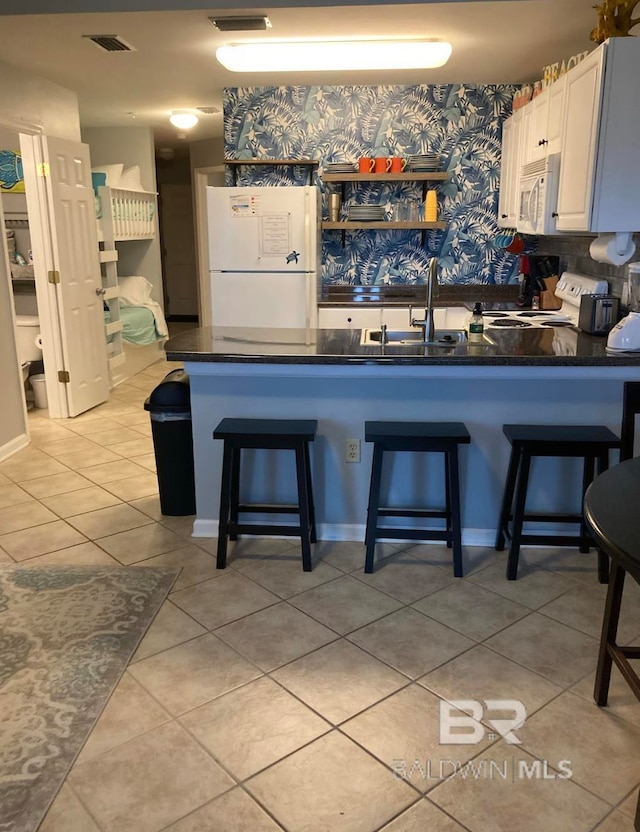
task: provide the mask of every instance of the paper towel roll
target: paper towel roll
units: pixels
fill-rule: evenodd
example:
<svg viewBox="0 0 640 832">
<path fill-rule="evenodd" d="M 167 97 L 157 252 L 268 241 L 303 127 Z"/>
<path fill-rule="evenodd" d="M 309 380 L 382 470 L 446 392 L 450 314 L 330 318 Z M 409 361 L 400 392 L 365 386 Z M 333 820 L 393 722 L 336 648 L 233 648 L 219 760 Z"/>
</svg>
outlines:
<svg viewBox="0 0 640 832">
<path fill-rule="evenodd" d="M 622 265 L 629 261 L 637 249 L 630 233 L 618 233 L 616 234 L 601 234 L 590 244 L 590 254 L 593 259 L 599 262 L 607 263 L 618 266 Z"/>
</svg>

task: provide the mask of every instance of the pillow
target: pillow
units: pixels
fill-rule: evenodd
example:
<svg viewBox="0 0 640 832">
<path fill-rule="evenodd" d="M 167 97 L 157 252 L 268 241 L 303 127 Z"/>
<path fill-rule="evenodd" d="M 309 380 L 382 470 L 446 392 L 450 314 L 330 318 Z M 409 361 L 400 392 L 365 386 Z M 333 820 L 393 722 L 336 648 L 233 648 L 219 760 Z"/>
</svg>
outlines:
<svg viewBox="0 0 640 832">
<path fill-rule="evenodd" d="M 120 303 L 125 306 L 144 305 L 152 301 L 151 295 L 153 286 L 147 279 L 142 276 L 129 276 L 125 277 L 120 277 L 118 281 L 120 292 Z"/>
<path fill-rule="evenodd" d="M 123 172 L 120 178 L 119 184 L 119 188 L 136 191 L 142 191 L 144 190 L 141 184 L 141 175 L 139 166 L 136 165 L 126 168 Z"/>
<path fill-rule="evenodd" d="M 120 186 L 120 181 L 124 167 L 124 164 L 112 164 L 92 168 L 92 173 L 102 173 L 106 175 L 106 183 L 108 187 L 116 188 Z"/>
</svg>

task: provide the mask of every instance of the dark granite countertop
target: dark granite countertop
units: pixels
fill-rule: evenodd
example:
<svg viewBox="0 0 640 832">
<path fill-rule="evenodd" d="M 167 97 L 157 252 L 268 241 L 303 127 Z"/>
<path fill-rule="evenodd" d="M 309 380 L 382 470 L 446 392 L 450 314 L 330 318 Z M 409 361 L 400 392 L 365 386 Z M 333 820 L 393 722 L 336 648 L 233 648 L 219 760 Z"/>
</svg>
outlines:
<svg viewBox="0 0 640 832">
<path fill-rule="evenodd" d="M 372 306 L 393 306 L 424 305 L 426 298 L 426 285 L 385 286 L 363 286 L 337 285 L 335 286 L 323 286 L 318 299 L 318 307 L 371 305 Z M 479 285 L 439 285 L 434 300 L 435 306 L 458 306 L 477 302 L 490 303 L 515 302 L 519 292 L 519 285 Z"/>
<path fill-rule="evenodd" d="M 164 346 L 169 360 L 192 362 L 276 364 L 350 365 L 483 365 L 506 366 L 640 366 L 640 353 L 610 356 L 606 354 L 606 338 L 587 335 L 572 327 L 553 329 L 509 330 L 485 330 L 492 343 L 473 344 L 463 343 L 450 347 L 383 345 L 362 345 L 360 329 L 289 329 L 216 327 L 189 330 L 169 340 Z"/>
</svg>

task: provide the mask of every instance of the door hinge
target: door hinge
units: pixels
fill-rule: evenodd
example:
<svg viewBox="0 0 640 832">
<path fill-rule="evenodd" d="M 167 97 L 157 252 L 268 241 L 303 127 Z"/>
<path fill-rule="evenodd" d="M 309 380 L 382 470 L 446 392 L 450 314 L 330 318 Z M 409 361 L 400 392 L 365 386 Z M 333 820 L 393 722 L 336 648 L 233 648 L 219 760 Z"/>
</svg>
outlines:
<svg viewBox="0 0 640 832">
<path fill-rule="evenodd" d="M 59 382 L 67 384 L 68 383 L 70 383 L 70 379 L 69 372 L 67 371 L 59 371 L 58 374 L 58 378 Z"/>
<path fill-rule="evenodd" d="M 50 166 L 48 162 L 42 162 L 37 164 L 37 172 L 38 176 L 48 178 L 46 177 L 50 177 Z"/>
<path fill-rule="evenodd" d="M 49 270 L 48 273 L 48 282 L 52 284 L 60 284 L 60 273 L 56 270 Z"/>
</svg>

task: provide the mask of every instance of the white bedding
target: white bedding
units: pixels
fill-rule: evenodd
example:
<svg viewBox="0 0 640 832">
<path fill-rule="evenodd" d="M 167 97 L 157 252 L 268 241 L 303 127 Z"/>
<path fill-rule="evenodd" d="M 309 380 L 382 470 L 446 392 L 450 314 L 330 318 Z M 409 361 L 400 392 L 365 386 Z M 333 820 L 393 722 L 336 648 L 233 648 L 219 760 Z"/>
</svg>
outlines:
<svg viewBox="0 0 640 832">
<path fill-rule="evenodd" d="M 120 295 L 119 299 L 122 306 L 142 306 L 148 308 L 154 316 L 157 332 L 160 337 L 168 337 L 168 330 L 162 307 L 155 301 L 151 298 L 152 285 L 147 279 L 142 276 L 128 276 L 126 277 L 120 277 L 118 281 L 120 291 Z"/>
</svg>

